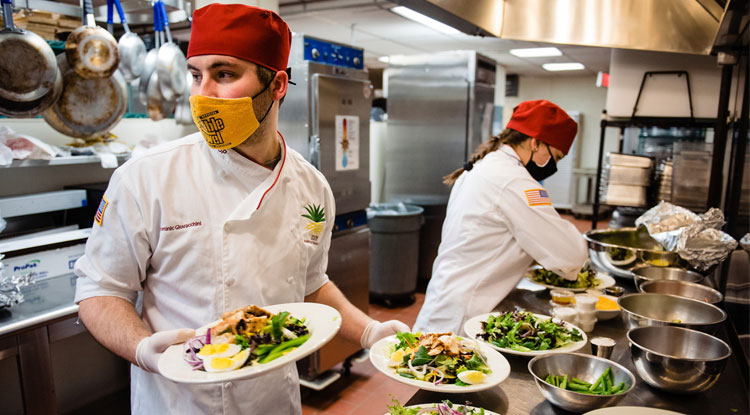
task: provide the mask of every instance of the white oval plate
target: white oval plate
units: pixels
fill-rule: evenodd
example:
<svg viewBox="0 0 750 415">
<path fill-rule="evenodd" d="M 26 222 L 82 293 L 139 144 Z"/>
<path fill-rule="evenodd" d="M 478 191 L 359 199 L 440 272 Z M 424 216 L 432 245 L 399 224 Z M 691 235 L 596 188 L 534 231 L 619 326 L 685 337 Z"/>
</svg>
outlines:
<svg viewBox="0 0 750 415">
<path fill-rule="evenodd" d="M 402 383 L 422 389 L 430 391 L 449 393 L 466 393 L 482 391 L 496 386 L 503 381 L 509 376 L 511 368 L 506 358 L 483 342 L 478 342 L 480 352 L 484 354 L 488 365 L 492 373 L 488 374 L 483 382 L 479 384 L 464 386 L 460 386 L 452 384 L 445 384 L 435 385 L 432 383 L 399 376 L 394 368 L 387 366 L 390 361 L 391 346 L 400 342 L 395 335 L 391 335 L 376 342 L 370 350 L 370 360 L 374 367 L 389 377 Z"/>
<path fill-rule="evenodd" d="M 684 415 L 682 413 L 655 408 L 635 406 L 617 406 L 615 407 L 602 408 L 587 412 L 583 415 L 630 415 L 634 414 L 643 415 Z"/>
<path fill-rule="evenodd" d="M 199 384 L 212 383 L 251 378 L 279 368 L 289 363 L 294 362 L 305 357 L 319 349 L 333 338 L 341 326 L 341 316 L 337 310 L 326 305 L 315 303 L 289 303 L 262 307 L 268 311 L 275 314 L 286 311 L 296 318 L 303 319 L 312 336 L 298 348 L 268 363 L 246 366 L 233 371 L 217 373 L 211 373 L 200 370 L 194 370 L 183 358 L 183 343 L 170 346 L 159 359 L 158 366 L 160 373 L 165 377 L 175 382 Z M 210 327 L 219 322 L 215 321 L 196 330 L 196 334 L 203 334 Z"/>
<path fill-rule="evenodd" d="M 569 329 L 574 328 L 580 332 L 583 338 L 581 341 L 571 343 L 559 348 L 547 350 L 525 352 L 499 347 L 476 337 L 476 335 L 482 332 L 481 322 L 486 320 L 490 314 L 497 316 L 502 313 L 494 312 L 476 316 L 466 321 L 464 325 L 464 330 L 468 338 L 477 340 L 486 345 L 500 352 L 516 355 L 531 357 L 553 353 L 574 352 L 584 347 L 587 342 L 587 338 L 586 334 L 583 330 L 576 326 L 567 322 L 563 322 L 564 326 Z M 535 317 L 542 319 L 549 319 L 552 317 L 546 315 L 534 314 Z"/>
<path fill-rule="evenodd" d="M 436 406 L 438 403 L 426 403 L 422 404 L 412 405 L 404 407 L 406 409 L 422 409 Z M 464 406 L 471 410 L 476 410 L 481 409 L 470 405 L 463 405 L 454 403 L 454 407 L 458 405 Z M 485 415 L 499 415 L 501 414 L 485 409 L 484 412 Z M 385 413 L 384 415 L 389 415 L 389 413 Z M 433 414 L 437 414 L 436 410 Z"/>
<path fill-rule="evenodd" d="M 531 275 L 531 271 L 537 268 L 530 268 L 523 276 L 530 282 L 537 285 L 545 287 L 549 289 L 563 289 L 578 293 L 584 292 L 588 289 L 596 289 L 601 290 L 605 288 L 613 286 L 616 282 L 614 278 L 610 275 L 602 272 L 597 272 L 596 279 L 599 281 L 598 284 L 592 287 L 580 288 L 572 288 L 556 286 L 542 283 L 534 281 Z"/>
</svg>

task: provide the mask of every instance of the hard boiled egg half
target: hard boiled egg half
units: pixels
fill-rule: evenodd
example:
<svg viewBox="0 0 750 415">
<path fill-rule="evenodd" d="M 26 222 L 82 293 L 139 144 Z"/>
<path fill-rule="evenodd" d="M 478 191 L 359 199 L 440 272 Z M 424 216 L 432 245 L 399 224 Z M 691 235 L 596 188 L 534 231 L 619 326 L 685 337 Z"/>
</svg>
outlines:
<svg viewBox="0 0 750 415">
<path fill-rule="evenodd" d="M 203 363 L 204 367 L 207 372 L 226 372 L 236 370 L 244 365 L 250 355 L 250 349 L 245 349 L 230 357 L 209 357 L 204 359 Z"/>
<path fill-rule="evenodd" d="M 483 372 L 475 370 L 466 370 L 457 374 L 458 379 L 467 384 L 473 385 L 478 384 L 483 382 L 486 376 Z"/>
<path fill-rule="evenodd" d="M 204 360 L 208 358 L 231 357 L 235 355 L 241 351 L 241 347 L 239 345 L 230 343 L 218 343 L 216 344 L 208 344 L 202 347 L 197 354 L 198 358 Z"/>
</svg>

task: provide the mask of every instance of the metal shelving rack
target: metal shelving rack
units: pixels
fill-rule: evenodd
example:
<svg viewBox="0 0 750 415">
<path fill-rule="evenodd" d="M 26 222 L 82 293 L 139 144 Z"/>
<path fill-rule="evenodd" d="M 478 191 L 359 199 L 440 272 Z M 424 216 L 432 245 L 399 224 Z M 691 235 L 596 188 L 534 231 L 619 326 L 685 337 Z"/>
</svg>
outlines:
<svg viewBox="0 0 750 415">
<path fill-rule="evenodd" d="M 657 127 L 660 128 L 669 128 L 673 127 L 684 128 L 715 128 L 717 123 L 716 119 L 707 118 L 699 119 L 695 118 L 663 117 L 632 117 L 630 118 L 605 118 L 600 122 L 601 129 L 596 176 L 596 181 L 594 193 L 594 199 L 592 219 L 592 229 L 596 229 L 599 218 L 600 202 L 600 192 L 604 147 L 605 133 L 607 128 L 619 128 L 623 130 L 630 127 L 643 128 Z"/>
</svg>

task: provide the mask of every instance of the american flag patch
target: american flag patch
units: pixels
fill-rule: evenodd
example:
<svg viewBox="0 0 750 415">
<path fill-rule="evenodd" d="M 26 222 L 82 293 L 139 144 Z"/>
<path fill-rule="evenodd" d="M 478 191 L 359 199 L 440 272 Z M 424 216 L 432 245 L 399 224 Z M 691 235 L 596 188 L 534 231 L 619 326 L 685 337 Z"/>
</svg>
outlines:
<svg viewBox="0 0 750 415">
<path fill-rule="evenodd" d="M 94 221 L 100 226 L 102 226 L 103 218 L 106 209 L 108 204 L 108 202 L 105 197 L 102 197 L 102 199 L 95 215 Z"/>
<path fill-rule="evenodd" d="M 524 191 L 529 206 L 533 206 L 550 205 L 552 204 L 548 194 L 545 189 L 531 189 Z"/>
</svg>

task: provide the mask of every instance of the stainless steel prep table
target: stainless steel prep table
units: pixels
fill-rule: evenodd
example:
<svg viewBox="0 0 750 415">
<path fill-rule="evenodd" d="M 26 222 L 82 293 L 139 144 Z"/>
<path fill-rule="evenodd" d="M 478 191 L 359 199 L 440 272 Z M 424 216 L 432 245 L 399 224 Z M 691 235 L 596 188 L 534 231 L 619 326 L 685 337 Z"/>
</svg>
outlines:
<svg viewBox="0 0 750 415">
<path fill-rule="evenodd" d="M 748 414 L 750 410 L 748 387 L 744 381 L 734 354 L 743 352 L 739 350 L 733 350 L 733 355 L 729 360 L 717 383 L 705 393 L 690 395 L 675 395 L 650 387 L 638 375 L 632 363 L 625 328 L 621 319 L 618 317 L 610 320 L 597 322 L 593 331 L 586 334 L 589 338 L 600 336 L 613 338 L 617 343 L 610 358 L 626 367 L 636 376 L 636 387 L 616 406 L 640 406 L 653 407 L 675 411 L 687 414 Z M 474 405 L 505 415 L 518 415 L 567 414 L 568 412 L 554 406 L 544 399 L 527 368 L 530 358 L 505 354 L 511 366 L 511 375 L 496 388 L 481 392 L 462 394 L 448 394 L 419 390 L 408 400 L 407 405 L 438 402 L 447 399 L 455 403 L 470 402 Z M 538 313 L 550 315 L 549 290 L 534 291 L 516 288 L 497 306 L 496 311 L 514 310 L 515 305 Z M 634 286 L 618 278 L 617 283 L 624 286 L 627 292 L 634 292 Z M 727 342 L 727 332 L 723 327 L 718 336 Z M 579 353 L 590 354 L 590 346 L 586 345 Z"/>
<path fill-rule="evenodd" d="M 0 311 L 0 360 L 15 358 L 18 364 L 18 374 L 12 374 L 20 378 L 23 414 L 42 414 L 65 413 L 84 403 L 83 399 L 96 397 L 126 387 L 128 382 L 128 366 L 126 362 L 97 345 L 89 335 L 77 336 L 86 332 L 84 325 L 78 322 L 78 306 L 73 303 L 76 278 L 73 273 L 45 279 L 23 289 L 25 302 Z M 6 408 L 0 412 L 13 413 L 17 410 Z M 9 372 L 2 376 L 12 376 Z"/>
</svg>

